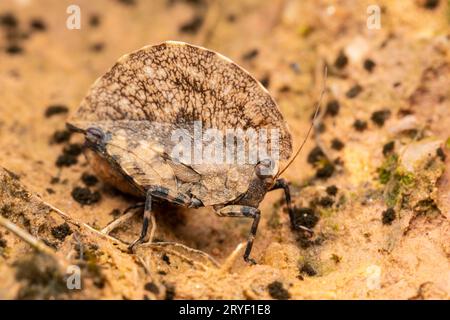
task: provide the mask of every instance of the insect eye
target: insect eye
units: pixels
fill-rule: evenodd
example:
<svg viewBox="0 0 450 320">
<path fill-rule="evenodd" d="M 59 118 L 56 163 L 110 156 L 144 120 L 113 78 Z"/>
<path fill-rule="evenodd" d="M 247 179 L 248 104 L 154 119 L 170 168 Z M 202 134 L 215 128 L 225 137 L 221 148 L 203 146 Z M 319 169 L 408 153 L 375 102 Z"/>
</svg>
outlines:
<svg viewBox="0 0 450 320">
<path fill-rule="evenodd" d="M 270 159 L 262 159 L 256 166 L 256 175 L 261 178 L 265 178 L 270 177 L 274 175 L 274 162 Z"/>
<path fill-rule="evenodd" d="M 102 130 L 98 128 L 94 127 L 91 127 L 86 130 L 86 139 L 93 142 L 99 142 L 103 140 L 105 136 Z"/>
</svg>

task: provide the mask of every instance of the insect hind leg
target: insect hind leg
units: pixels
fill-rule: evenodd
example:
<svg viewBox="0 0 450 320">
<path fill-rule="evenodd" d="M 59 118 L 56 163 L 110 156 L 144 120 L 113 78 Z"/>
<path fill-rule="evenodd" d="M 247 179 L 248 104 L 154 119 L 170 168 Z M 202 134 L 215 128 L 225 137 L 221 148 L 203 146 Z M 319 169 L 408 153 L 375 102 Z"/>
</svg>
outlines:
<svg viewBox="0 0 450 320">
<path fill-rule="evenodd" d="M 245 261 L 252 264 L 256 264 L 255 260 L 251 259 L 250 255 L 253 245 L 254 239 L 256 235 L 257 230 L 260 218 L 260 210 L 256 208 L 248 206 L 238 205 L 231 205 L 221 208 L 216 211 L 219 216 L 228 217 L 245 217 L 252 218 L 253 221 L 248 238 L 247 243 L 246 249 L 243 257 Z"/>
<path fill-rule="evenodd" d="M 151 243 L 156 230 L 156 222 L 152 208 L 152 199 L 155 198 L 161 199 L 178 205 L 187 207 L 192 208 L 197 208 L 203 206 L 203 203 L 199 200 L 186 194 L 180 193 L 165 187 L 154 185 L 150 185 L 147 189 L 146 199 L 144 209 L 143 223 L 141 231 L 140 237 L 134 241 L 129 247 L 131 252 L 137 244 L 143 243 L 146 237 L 148 229 L 149 223 L 150 221 L 152 225 L 150 233 L 150 237 L 149 242 Z"/>
</svg>

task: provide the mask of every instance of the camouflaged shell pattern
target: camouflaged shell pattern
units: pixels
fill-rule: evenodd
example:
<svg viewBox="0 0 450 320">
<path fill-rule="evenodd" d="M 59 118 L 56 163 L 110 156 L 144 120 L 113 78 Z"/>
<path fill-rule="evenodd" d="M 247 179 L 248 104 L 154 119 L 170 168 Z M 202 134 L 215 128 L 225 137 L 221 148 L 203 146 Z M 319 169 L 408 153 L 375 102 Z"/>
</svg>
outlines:
<svg viewBox="0 0 450 320">
<path fill-rule="evenodd" d="M 166 42 L 161 44 L 147 47 L 122 57 L 108 72 L 94 83 L 77 112 L 69 121 L 72 126 L 85 130 L 92 125 L 101 128 L 110 137 L 105 150 L 108 155 L 137 186 L 143 189 L 148 185 L 157 184 L 182 192 L 190 192 L 207 205 L 221 204 L 232 200 L 246 192 L 254 173 L 254 165 L 185 165 L 171 161 L 170 150 L 173 146 L 168 136 L 170 131 L 181 127 L 188 127 L 195 121 L 201 121 L 204 128 L 216 128 L 220 130 L 232 128 L 255 128 L 280 129 L 280 159 L 284 160 L 289 158 L 292 152 L 292 140 L 286 124 L 274 101 L 262 85 L 241 68 L 227 58 L 210 50 L 179 42 Z M 166 130 L 155 129 L 152 123 L 164 123 Z"/>
</svg>

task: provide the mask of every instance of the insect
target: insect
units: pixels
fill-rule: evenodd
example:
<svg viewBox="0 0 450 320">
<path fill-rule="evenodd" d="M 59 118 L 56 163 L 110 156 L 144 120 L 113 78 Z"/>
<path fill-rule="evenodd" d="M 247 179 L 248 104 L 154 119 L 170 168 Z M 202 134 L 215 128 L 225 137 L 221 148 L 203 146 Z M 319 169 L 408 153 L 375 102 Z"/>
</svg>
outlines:
<svg viewBox="0 0 450 320">
<path fill-rule="evenodd" d="M 283 188 L 292 227 L 296 227 L 288 183 L 280 177 L 279 162 L 290 159 L 292 152 L 292 139 L 286 123 L 276 104 L 266 89 L 246 71 L 226 57 L 204 48 L 181 42 L 168 41 L 157 45 L 148 46 L 124 56 L 105 74 L 94 83 L 75 114 L 71 117 L 67 124 L 70 129 L 83 133 L 85 137 L 86 155 L 94 170 L 106 182 L 127 193 L 145 198 L 142 230 L 139 238 L 131 244 L 130 249 L 145 240 L 154 201 L 166 201 L 184 207 L 195 208 L 211 206 L 218 215 L 224 217 L 246 217 L 253 220 L 244 255 L 245 262 L 255 263 L 250 256 L 261 213 L 258 207 L 267 192 Z M 206 162 L 192 161 L 192 154 L 201 149 L 208 149 L 208 143 L 195 141 L 198 133 L 205 134 L 210 128 L 222 133 L 231 128 L 235 130 L 275 130 L 278 135 L 276 140 L 266 136 L 265 142 L 277 141 L 277 157 L 260 157 L 254 162 Z M 194 145 L 193 152 L 183 152 L 184 158 L 173 156 L 180 139 L 174 139 L 174 132 L 181 133 L 190 146 Z M 195 132 L 197 122 L 203 126 Z M 247 149 L 251 145 L 247 136 Z M 216 147 L 224 144 L 222 140 Z M 238 144 L 234 140 L 231 146 Z"/>
</svg>

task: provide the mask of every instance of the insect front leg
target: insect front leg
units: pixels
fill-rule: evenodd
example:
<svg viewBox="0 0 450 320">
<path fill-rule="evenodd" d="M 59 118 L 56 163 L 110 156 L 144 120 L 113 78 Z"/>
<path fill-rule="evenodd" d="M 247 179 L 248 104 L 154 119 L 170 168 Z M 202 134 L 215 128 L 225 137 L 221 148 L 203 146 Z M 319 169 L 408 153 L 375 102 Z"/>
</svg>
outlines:
<svg viewBox="0 0 450 320">
<path fill-rule="evenodd" d="M 204 205 L 200 200 L 185 194 L 169 189 L 165 187 L 152 185 L 147 188 L 146 198 L 144 210 L 143 223 L 140 237 L 133 242 L 129 247 L 131 251 L 138 244 L 143 243 L 147 234 L 149 222 L 153 223 L 152 224 L 152 228 L 150 234 L 150 238 L 149 242 L 151 243 L 153 239 L 154 234 L 156 230 L 156 223 L 154 215 L 152 211 L 152 199 L 156 198 L 164 200 L 178 205 L 187 207 L 192 208 L 198 208 Z"/>
<path fill-rule="evenodd" d="M 284 179 L 280 178 L 282 179 L 277 179 L 275 183 L 269 191 L 277 190 L 279 189 L 283 189 L 284 191 L 285 199 L 288 210 L 290 220 L 292 229 L 300 229 L 313 233 L 313 230 L 303 226 L 300 226 L 296 225 L 294 209 L 293 209 L 291 197 L 290 190 L 288 182 Z"/>
<path fill-rule="evenodd" d="M 255 260 L 254 260 L 249 257 L 252 249 L 254 239 L 256 235 L 257 230 L 260 218 L 260 210 L 256 208 L 248 206 L 238 205 L 229 205 L 217 210 L 216 211 L 219 216 L 230 217 L 248 217 L 253 219 L 253 223 L 248 237 L 246 249 L 244 255 L 244 260 L 252 264 L 256 264 Z"/>
</svg>

